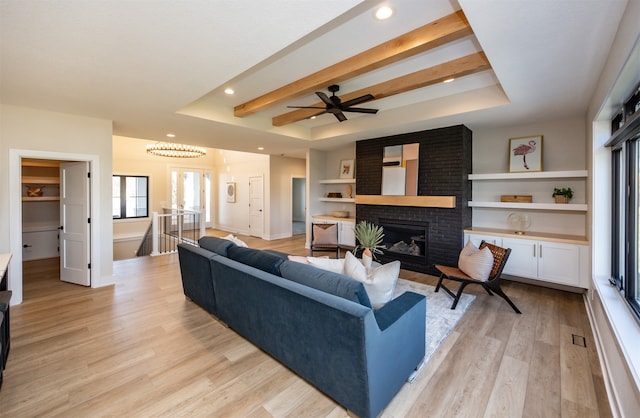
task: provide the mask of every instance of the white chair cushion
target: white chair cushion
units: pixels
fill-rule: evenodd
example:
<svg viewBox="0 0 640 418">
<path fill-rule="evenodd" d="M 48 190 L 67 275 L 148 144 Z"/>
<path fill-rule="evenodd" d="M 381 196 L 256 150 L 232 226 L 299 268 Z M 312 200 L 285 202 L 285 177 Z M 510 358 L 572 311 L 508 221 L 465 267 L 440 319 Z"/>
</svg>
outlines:
<svg viewBox="0 0 640 418">
<path fill-rule="evenodd" d="M 491 272 L 493 265 L 493 255 L 487 246 L 481 250 L 476 247 L 470 240 L 467 243 L 460 253 L 458 263 L 458 268 L 470 277 L 480 281 L 487 281 Z"/>
<path fill-rule="evenodd" d="M 312 245 L 338 245 L 338 239 L 337 224 L 313 224 L 313 240 Z"/>
</svg>

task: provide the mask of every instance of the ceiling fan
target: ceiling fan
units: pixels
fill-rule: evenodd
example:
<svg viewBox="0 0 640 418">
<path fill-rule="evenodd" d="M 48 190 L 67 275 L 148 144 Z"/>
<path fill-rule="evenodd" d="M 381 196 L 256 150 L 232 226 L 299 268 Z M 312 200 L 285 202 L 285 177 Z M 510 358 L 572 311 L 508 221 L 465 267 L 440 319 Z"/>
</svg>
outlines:
<svg viewBox="0 0 640 418">
<path fill-rule="evenodd" d="M 332 94 L 331 98 L 323 92 L 316 92 L 316 95 L 325 103 L 326 107 L 312 106 L 287 106 L 291 108 L 324 109 L 324 112 L 317 114 L 332 113 L 341 123 L 347 119 L 343 112 L 349 112 L 375 114 L 379 109 L 375 109 L 352 107 L 353 106 L 368 101 L 374 100 L 374 96 L 370 94 L 364 95 L 344 102 L 337 96 L 335 94 L 339 89 L 339 85 L 331 85 L 327 88 Z"/>
</svg>

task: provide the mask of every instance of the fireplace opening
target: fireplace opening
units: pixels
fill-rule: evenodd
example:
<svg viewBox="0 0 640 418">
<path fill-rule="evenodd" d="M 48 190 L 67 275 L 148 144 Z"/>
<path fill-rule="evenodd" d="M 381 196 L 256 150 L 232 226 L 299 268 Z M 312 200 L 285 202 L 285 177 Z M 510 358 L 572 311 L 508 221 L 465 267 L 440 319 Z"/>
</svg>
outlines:
<svg viewBox="0 0 640 418">
<path fill-rule="evenodd" d="M 380 219 L 378 224 L 383 227 L 384 233 L 383 244 L 385 248 L 383 258 L 387 260 L 398 260 L 417 265 L 426 265 L 428 257 L 428 234 L 429 224 L 424 222 L 419 222 L 388 219 Z"/>
</svg>

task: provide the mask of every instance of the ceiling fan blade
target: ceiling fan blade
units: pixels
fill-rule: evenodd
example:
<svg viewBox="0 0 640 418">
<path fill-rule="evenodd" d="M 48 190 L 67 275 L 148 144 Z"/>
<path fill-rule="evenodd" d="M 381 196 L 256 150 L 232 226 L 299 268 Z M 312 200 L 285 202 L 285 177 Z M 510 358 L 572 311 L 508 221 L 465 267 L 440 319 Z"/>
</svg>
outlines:
<svg viewBox="0 0 640 418">
<path fill-rule="evenodd" d="M 323 92 L 316 92 L 316 95 L 328 106 L 334 106 L 334 104 L 328 96 Z"/>
<path fill-rule="evenodd" d="M 311 106 L 287 106 L 287 108 L 294 108 L 311 109 L 320 109 L 325 110 L 326 108 L 327 107 Z"/>
<path fill-rule="evenodd" d="M 337 112 L 333 113 L 336 118 L 337 118 L 339 122 L 342 122 L 347 120 L 346 116 L 341 112 Z"/>
<path fill-rule="evenodd" d="M 347 112 L 365 113 L 372 114 L 376 114 L 378 111 L 378 109 L 360 108 L 351 107 L 349 108 L 343 108 L 342 111 Z"/>
<path fill-rule="evenodd" d="M 370 94 L 366 94 L 366 95 L 361 96 L 347 101 L 342 103 L 342 107 L 344 108 L 352 106 L 369 101 L 374 100 L 374 96 Z"/>
</svg>

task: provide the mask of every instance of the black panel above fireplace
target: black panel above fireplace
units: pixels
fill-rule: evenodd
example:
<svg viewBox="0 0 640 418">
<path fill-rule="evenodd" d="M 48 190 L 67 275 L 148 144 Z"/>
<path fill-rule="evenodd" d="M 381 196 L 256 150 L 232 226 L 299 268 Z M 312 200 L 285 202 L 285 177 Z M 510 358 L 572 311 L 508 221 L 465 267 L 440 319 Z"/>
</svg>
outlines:
<svg viewBox="0 0 640 418">
<path fill-rule="evenodd" d="M 373 195 L 381 195 L 383 150 L 385 146 L 413 143 L 419 143 L 419 151 L 418 196 L 455 196 L 455 208 L 422 207 L 383 205 L 356 204 L 356 221 L 369 221 L 377 224 L 382 220 L 391 220 L 407 225 L 414 225 L 420 223 L 428 225 L 427 238 L 425 245 L 426 254 L 422 261 L 411 259 L 393 252 L 386 252 L 382 262 L 397 259 L 401 261 L 403 268 L 436 275 L 437 273 L 432 264 L 456 265 L 459 253 L 463 245 L 463 229 L 471 225 L 471 210 L 467 203 L 471 198 L 471 183 L 468 179 L 472 166 L 472 133 L 466 126 L 459 125 L 450 127 L 358 141 L 356 143 L 356 170 L 357 174 L 356 187 L 358 194 Z"/>
</svg>

